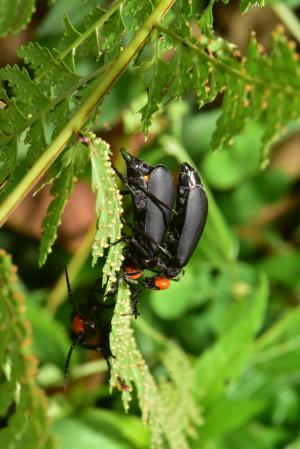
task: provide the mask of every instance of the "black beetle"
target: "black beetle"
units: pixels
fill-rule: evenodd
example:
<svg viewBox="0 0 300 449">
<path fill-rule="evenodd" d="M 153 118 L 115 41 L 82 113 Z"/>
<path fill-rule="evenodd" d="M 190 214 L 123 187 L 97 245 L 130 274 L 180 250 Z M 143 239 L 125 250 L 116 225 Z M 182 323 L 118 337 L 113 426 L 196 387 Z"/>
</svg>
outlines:
<svg viewBox="0 0 300 449">
<path fill-rule="evenodd" d="M 206 222 L 208 210 L 208 201 L 197 171 L 187 163 L 182 163 L 177 192 L 176 214 L 173 214 L 163 245 L 168 254 L 158 254 L 158 257 L 154 257 L 145 264 L 145 268 L 158 272 L 156 276 L 146 278 L 140 281 L 132 295 L 133 310 L 136 317 L 137 315 L 138 293 L 144 289 L 164 290 L 170 287 L 170 279 L 176 278 L 182 269 L 189 261 L 195 249 L 204 229 Z"/>
<path fill-rule="evenodd" d="M 135 282 L 138 287 L 134 290 L 132 299 L 134 315 L 137 316 L 137 295 L 140 290 L 147 289 L 156 289 L 160 290 L 167 289 L 170 285 L 170 279 L 174 279 L 188 262 L 194 252 L 205 226 L 208 210 L 208 203 L 206 194 L 197 171 L 187 163 L 182 164 L 178 183 L 177 194 L 176 211 L 172 210 L 172 203 L 171 198 L 174 191 L 165 170 L 158 176 L 151 177 L 151 189 L 148 193 L 149 173 L 154 174 L 156 169 L 142 161 L 129 155 L 126 150 L 122 150 L 122 154 L 126 161 L 127 167 L 127 178 L 118 173 L 124 184 L 131 194 L 134 207 L 132 229 L 132 236 L 126 238 L 127 244 L 125 251 L 124 277 Z M 136 282 L 142 275 L 144 268 L 153 271 L 156 275 Z M 163 197 L 161 192 L 167 189 L 167 194 Z M 159 225 L 157 227 L 157 216 Z"/>
<path fill-rule="evenodd" d="M 73 310 L 72 317 L 72 344 L 70 348 L 66 359 L 64 375 L 64 388 L 66 392 L 69 363 L 74 349 L 77 344 L 84 348 L 101 352 L 107 363 L 110 372 L 110 366 L 109 357 L 113 356 L 110 349 L 109 336 L 111 329 L 111 322 L 116 301 L 113 294 L 105 296 L 104 302 L 104 290 L 102 287 L 102 279 L 98 280 L 94 286 L 88 291 L 87 301 L 78 306 L 73 303 L 72 292 L 66 266 L 65 268 L 65 274 L 68 293 L 68 298 Z"/>
<path fill-rule="evenodd" d="M 124 268 L 125 276 L 130 279 L 134 280 L 139 278 L 147 264 L 146 260 L 152 260 L 157 253 L 166 251 L 161 245 L 165 236 L 170 221 L 175 192 L 173 180 L 170 171 L 162 165 L 153 166 L 129 154 L 125 149 L 121 149 L 121 153 L 126 162 L 127 170 L 127 176 L 122 175 L 116 168 L 115 170 L 127 190 L 131 195 L 133 206 L 133 222 L 128 224 L 131 228 L 131 237 L 125 236 L 124 239 L 127 243 L 124 253 L 125 257 Z"/>
<path fill-rule="evenodd" d="M 172 217 L 167 238 L 165 244 L 168 251 L 171 255 L 171 259 L 167 261 L 167 264 L 162 268 L 167 277 L 172 278 L 178 275 L 180 271 L 189 261 L 199 241 L 204 229 L 206 223 L 208 211 L 208 203 L 207 196 L 201 182 L 198 172 L 187 163 L 182 163 L 177 193 L 176 213 Z"/>
</svg>

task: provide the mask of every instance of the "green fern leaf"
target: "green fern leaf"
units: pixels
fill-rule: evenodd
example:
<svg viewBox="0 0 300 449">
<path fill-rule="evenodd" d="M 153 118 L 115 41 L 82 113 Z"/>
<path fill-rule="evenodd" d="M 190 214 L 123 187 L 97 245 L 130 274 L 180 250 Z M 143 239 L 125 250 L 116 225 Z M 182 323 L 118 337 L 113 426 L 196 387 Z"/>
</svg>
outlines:
<svg viewBox="0 0 300 449">
<path fill-rule="evenodd" d="M 180 30 L 180 35 L 186 37 L 190 37 L 191 33 L 191 26 L 190 22 L 192 17 L 193 7 L 192 2 L 191 2 L 184 0 L 180 0 L 175 2 L 173 9 L 175 16 L 175 21 L 174 26 L 175 24 L 176 29 Z"/>
<path fill-rule="evenodd" d="M 12 140 L 3 151 L 0 151 L 0 179 L 2 183 L 8 176 L 10 176 L 12 172 L 13 173 L 17 164 L 17 143 L 16 139 Z"/>
<path fill-rule="evenodd" d="M 219 38 L 207 37 L 202 35 L 199 39 L 190 40 L 184 39 L 178 34 L 166 29 L 159 28 L 166 36 L 164 45 L 161 41 L 154 57 L 154 61 L 145 72 L 145 87 L 148 93 L 148 102 L 142 111 L 143 124 L 146 133 L 149 127 L 151 117 L 161 106 L 171 99 L 196 89 L 200 107 L 216 98 L 216 96 L 224 92 L 222 111 L 217 123 L 217 128 L 212 139 L 212 147 L 216 149 L 230 146 L 235 136 L 242 132 L 247 120 L 261 120 L 265 125 L 265 131 L 263 135 L 261 145 L 262 165 L 266 165 L 268 161 L 268 155 L 271 144 L 284 133 L 285 127 L 290 121 L 298 119 L 300 114 L 300 101 L 297 93 L 299 89 L 299 69 L 298 56 L 294 50 L 294 45 L 288 42 L 281 29 L 274 32 L 269 56 L 263 53 L 260 46 L 252 35 L 249 45 L 248 58 L 242 58 L 235 46 Z M 173 51 L 173 55 L 166 60 L 163 55 L 167 47 Z"/>
<path fill-rule="evenodd" d="M 101 35 L 106 38 L 101 46 L 101 50 L 104 54 L 104 62 L 107 63 L 114 60 L 119 56 L 122 46 L 122 37 L 125 30 L 123 21 L 119 9 L 113 15 L 110 20 L 105 23 Z M 116 34 L 119 37 L 116 40 Z"/>
<path fill-rule="evenodd" d="M 13 34 L 17 33 L 22 30 L 26 26 L 35 10 L 35 0 L 0 0 L 0 38 L 10 33 Z"/>
<path fill-rule="evenodd" d="M 70 56 L 72 57 L 72 69 L 76 68 L 75 67 L 75 56 L 81 55 L 90 56 L 97 60 L 101 56 L 100 41 L 99 37 L 100 32 L 99 27 L 95 26 L 103 16 L 105 11 L 99 8 L 95 8 L 89 15 L 85 17 L 84 21 L 85 29 L 94 29 L 86 39 L 82 43 L 78 48 L 74 48 L 74 51 L 70 52 Z M 83 33 L 76 29 L 67 16 L 65 16 L 63 23 L 64 31 L 63 36 L 61 40 L 58 45 L 58 47 L 64 54 L 65 48 L 73 48 L 73 43 L 77 41 L 82 39 Z"/>
<path fill-rule="evenodd" d="M 74 177 L 83 171 L 85 166 L 87 155 L 87 146 L 79 142 L 75 146 L 68 149 L 64 152 L 61 164 L 63 168 L 59 176 L 54 179 L 52 188 L 50 193 L 54 198 L 48 207 L 47 214 L 42 225 L 42 235 L 39 254 L 39 265 L 42 266 L 45 262 L 57 235 L 57 229 L 61 221 L 61 216 L 69 196 L 72 193 L 74 181 Z"/>
<path fill-rule="evenodd" d="M 240 7 L 242 12 L 245 13 L 247 12 L 250 6 L 261 6 L 261 7 L 265 6 L 266 0 L 240 0 Z"/>
<path fill-rule="evenodd" d="M 217 0 L 211 0 L 201 15 L 199 22 L 199 25 L 202 32 L 207 35 L 211 33 L 213 25 L 213 7 Z"/>
<path fill-rule="evenodd" d="M 63 61 L 56 57 L 48 48 L 42 47 L 36 43 L 30 43 L 18 49 L 18 56 L 24 59 L 25 63 L 34 71 L 35 77 L 35 81 L 34 85 L 40 89 L 43 93 L 47 93 L 47 98 L 55 98 L 65 93 L 69 88 L 73 88 L 79 80 L 79 77 L 66 66 Z M 53 83 L 53 79 L 55 79 L 55 83 Z"/>
<path fill-rule="evenodd" d="M 48 208 L 47 213 L 42 225 L 42 237 L 40 246 L 39 265 L 42 266 L 46 261 L 48 255 L 51 251 L 51 248 L 57 236 L 57 228 L 61 221 L 61 215 L 63 211 L 69 195 L 71 194 L 73 187 L 73 178 L 74 174 L 72 168 L 68 167 L 61 174 L 59 178 L 55 180 L 50 193 L 54 198 Z"/>
<path fill-rule="evenodd" d="M 123 212 L 122 208 L 121 197 L 118 190 L 115 179 L 115 174 L 112 168 L 111 161 L 111 154 L 109 146 L 106 142 L 101 139 L 96 137 L 92 132 L 87 135 L 89 142 L 89 146 L 92 171 L 92 189 L 97 193 L 96 202 L 96 213 L 98 217 L 97 229 L 94 240 L 92 249 L 93 257 L 93 264 L 95 264 L 99 257 L 103 256 L 105 248 L 109 247 L 110 244 L 113 244 L 110 248 L 103 270 L 103 285 L 109 280 L 107 287 L 109 290 L 111 285 L 115 280 L 115 275 L 120 269 L 122 261 L 121 251 L 123 246 L 119 244 L 114 245 L 114 243 L 120 239 L 122 225 L 120 221 L 120 216 Z"/>
<path fill-rule="evenodd" d="M 169 92 L 167 86 L 172 83 L 174 72 L 171 73 L 169 64 L 160 57 L 160 51 L 159 53 L 160 44 L 156 43 L 156 50 L 154 54 L 149 53 L 147 56 L 149 60 L 153 59 L 153 63 L 149 67 L 144 70 L 144 81 L 147 93 L 148 101 L 144 108 L 141 111 L 142 115 L 143 129 L 147 135 L 151 123 L 151 119 L 154 114 L 159 111 L 162 106 L 170 99 Z M 144 63 L 146 61 L 140 60 Z"/>
<path fill-rule="evenodd" d="M 46 147 L 46 142 L 43 119 L 36 121 L 26 134 L 25 143 L 29 145 L 29 148 L 27 154 L 27 162 L 30 167 L 33 164 L 40 154 L 42 150 Z"/>
<path fill-rule="evenodd" d="M 31 164 L 42 152 L 46 145 L 47 137 L 44 131 L 45 127 L 48 131 L 48 140 L 51 129 L 57 130 L 56 124 L 59 122 L 61 127 L 62 123 L 58 108 L 58 115 L 52 123 L 50 121 L 54 115 L 48 112 L 55 108 L 55 104 L 63 103 L 64 108 L 67 103 L 60 100 L 62 95 L 63 100 L 69 87 L 72 91 L 79 79 L 76 75 L 70 72 L 62 62 L 56 62 L 54 57 L 48 49 L 41 48 L 38 44 L 30 44 L 20 49 L 19 53 L 36 73 L 38 79 L 32 80 L 24 67 L 21 71 L 17 66 L 7 67 L 0 70 L 0 79 L 8 82 L 13 91 L 14 97 L 8 100 L 8 106 L 5 110 L 0 110 L 0 129 L 3 136 L 0 146 L 0 154 L 5 162 L 5 171 L 11 175 L 7 152 L 10 149 L 5 146 L 13 139 L 27 129 L 27 134 L 25 139 L 25 143 L 29 144 L 28 151 L 28 163 Z M 52 81 L 53 79 L 57 81 L 56 87 L 54 87 Z M 54 96 L 56 101 L 53 101 Z"/>
<path fill-rule="evenodd" d="M 139 30 L 139 29 L 146 19 L 151 13 L 155 5 L 159 1 L 144 0 L 146 1 L 141 2 L 138 0 L 133 0 L 125 3 L 122 9 L 122 14 L 123 20 L 127 30 L 135 32 Z"/>
<path fill-rule="evenodd" d="M 130 324 L 132 313 L 128 287 L 123 282 L 119 288 L 117 302 L 112 323 L 112 332 L 110 338 L 110 344 L 113 354 L 110 384 L 112 388 L 117 388 L 122 391 L 122 397 L 125 410 L 128 410 L 132 395 L 133 387 L 135 387 L 144 422 L 149 425 L 151 432 L 151 448 L 160 449 L 166 447 L 166 441 L 171 449 L 188 449 L 187 434 L 194 435 L 196 425 L 201 424 L 201 417 L 195 402 L 193 388 L 194 383 L 193 372 L 184 353 L 171 343 L 162 357 L 165 364 L 166 371 L 170 373 L 169 380 L 163 379 L 157 384 L 152 376 L 146 363 L 137 346 Z M 169 345 L 164 340 L 163 345 Z"/>
<path fill-rule="evenodd" d="M 17 285 L 16 269 L 11 263 L 11 259 L 4 251 L 0 250 L 0 304 L 1 330 L 0 363 L 1 381 L 0 392 L 1 396 L 0 413 L 1 417 L 0 446 L 4 448 L 13 447 L 17 449 L 30 449 L 34 447 L 38 449 L 50 449 L 55 446 L 50 436 L 46 414 L 46 403 L 41 391 L 37 389 L 35 381 L 37 361 L 31 355 L 28 343 L 31 338 L 31 330 L 29 324 L 24 315 L 24 300 Z"/>
</svg>

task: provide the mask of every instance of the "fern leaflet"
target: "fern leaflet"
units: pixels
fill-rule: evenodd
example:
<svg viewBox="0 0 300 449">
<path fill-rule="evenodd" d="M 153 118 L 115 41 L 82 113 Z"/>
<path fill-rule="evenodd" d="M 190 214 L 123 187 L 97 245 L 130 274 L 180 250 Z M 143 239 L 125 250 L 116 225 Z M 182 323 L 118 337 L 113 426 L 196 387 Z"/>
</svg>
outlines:
<svg viewBox="0 0 300 449">
<path fill-rule="evenodd" d="M 50 436 L 46 414 L 45 398 L 35 384 L 37 361 L 33 359 L 30 353 L 29 343 L 31 338 L 31 332 L 29 324 L 24 315 L 24 299 L 17 286 L 16 269 L 11 263 L 11 259 L 4 251 L 0 249 L 0 292 L 1 342 L 0 352 L 1 394 L 0 412 L 2 425 L 0 431 L 0 444 L 2 448 L 30 449 L 34 447 L 38 449 L 53 449 L 54 444 Z"/>
<path fill-rule="evenodd" d="M 149 425 L 151 432 L 151 448 L 161 449 L 167 446 L 173 449 L 188 449 L 187 432 L 190 436 L 195 435 L 195 426 L 201 424 L 201 415 L 194 399 L 193 382 L 193 372 L 184 353 L 177 348 L 173 343 L 162 342 L 166 349 L 163 359 L 169 376 L 160 380 L 157 385 L 144 359 L 137 346 L 130 323 L 132 313 L 128 288 L 122 283 L 119 288 L 117 302 L 112 323 L 112 332 L 110 338 L 110 345 L 113 353 L 111 378 L 110 383 L 111 387 L 121 390 L 125 410 L 128 410 L 132 396 L 133 386 L 135 386 L 144 422 Z"/>
</svg>

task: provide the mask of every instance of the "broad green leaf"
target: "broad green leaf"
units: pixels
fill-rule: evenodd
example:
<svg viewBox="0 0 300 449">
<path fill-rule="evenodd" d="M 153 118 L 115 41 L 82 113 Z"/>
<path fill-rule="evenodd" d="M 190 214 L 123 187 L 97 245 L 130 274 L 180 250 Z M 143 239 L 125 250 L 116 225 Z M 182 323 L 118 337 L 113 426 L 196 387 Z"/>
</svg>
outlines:
<svg viewBox="0 0 300 449">
<path fill-rule="evenodd" d="M 94 409 L 90 408 L 80 415 L 80 420 L 96 430 L 101 429 L 105 429 L 105 434 L 113 437 L 122 439 L 122 441 L 130 443 L 135 447 L 145 447 L 149 446 L 149 432 L 147 428 L 138 417 L 110 410 L 110 411 L 102 409 Z"/>
<path fill-rule="evenodd" d="M 205 420 L 205 425 L 199 432 L 199 439 L 203 441 L 217 440 L 217 441 L 233 430 L 241 427 L 255 416 L 267 406 L 262 399 L 256 398 L 258 399 L 243 399 L 239 400 L 233 399 L 220 399 L 218 402 L 218 406 L 209 411 Z"/>
<path fill-rule="evenodd" d="M 200 304 L 206 300 L 206 296 L 208 289 L 208 279 L 204 264 L 194 257 L 194 260 L 190 262 L 189 266 L 182 277 L 179 282 L 172 282 L 170 288 L 164 291 L 157 291 L 151 292 L 150 298 L 153 309 L 160 318 L 170 320 L 176 319 L 184 314 L 188 310 Z"/>
<path fill-rule="evenodd" d="M 83 423 L 77 418 L 64 418 L 64 419 L 56 422 L 53 427 L 53 432 L 58 441 L 58 449 L 81 449 L 86 446 L 90 449 L 99 449 L 99 447 L 104 447 L 108 449 L 129 449 L 133 447 L 123 441 L 119 441 L 105 435 L 101 430 L 101 428 L 95 429 L 87 423 Z"/>
<path fill-rule="evenodd" d="M 37 355 L 42 362 L 53 363 L 60 367 L 64 366 L 68 346 L 71 344 L 67 336 L 66 330 L 62 324 L 57 321 L 45 311 L 31 301 L 28 301 L 27 312 L 26 314 L 31 323 L 33 339 L 33 346 L 35 354 Z"/>
<path fill-rule="evenodd" d="M 217 343 L 212 348 L 207 350 L 198 360 L 196 364 L 197 382 L 199 388 L 204 394 L 204 401 L 208 404 L 212 402 L 223 392 L 227 380 L 235 379 L 245 368 L 250 355 L 252 344 L 256 334 L 261 327 L 266 307 L 268 292 L 267 279 L 262 277 L 256 290 L 247 298 L 232 306 L 230 315 L 231 319 L 227 318 L 227 326 L 226 330 Z"/>
</svg>

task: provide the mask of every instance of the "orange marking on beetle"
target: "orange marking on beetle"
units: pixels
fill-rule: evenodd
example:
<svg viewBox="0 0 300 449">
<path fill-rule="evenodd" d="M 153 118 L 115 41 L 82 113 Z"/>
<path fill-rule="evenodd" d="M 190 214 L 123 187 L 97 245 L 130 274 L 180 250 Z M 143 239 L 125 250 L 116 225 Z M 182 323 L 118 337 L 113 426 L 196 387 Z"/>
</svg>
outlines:
<svg viewBox="0 0 300 449">
<path fill-rule="evenodd" d="M 160 277 L 156 278 L 155 277 L 154 283 L 155 287 L 159 289 L 160 290 L 164 290 L 169 288 L 171 283 L 170 280 L 171 279 Z"/>
<path fill-rule="evenodd" d="M 149 175 L 144 175 L 144 179 L 146 183 L 147 183 L 149 179 Z"/>
<path fill-rule="evenodd" d="M 128 278 L 135 280 L 140 278 L 143 274 L 143 271 L 139 271 L 137 267 L 133 266 L 128 266 L 124 268 L 124 270 Z M 129 274 L 132 273 L 136 273 L 132 275 Z"/>
<path fill-rule="evenodd" d="M 80 316 L 81 315 L 76 315 L 73 320 L 72 323 L 72 328 L 74 332 L 76 335 L 80 335 L 84 332 L 85 328 L 84 321 Z"/>
</svg>

